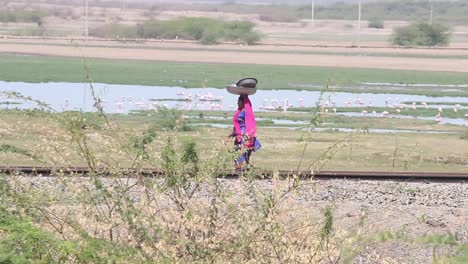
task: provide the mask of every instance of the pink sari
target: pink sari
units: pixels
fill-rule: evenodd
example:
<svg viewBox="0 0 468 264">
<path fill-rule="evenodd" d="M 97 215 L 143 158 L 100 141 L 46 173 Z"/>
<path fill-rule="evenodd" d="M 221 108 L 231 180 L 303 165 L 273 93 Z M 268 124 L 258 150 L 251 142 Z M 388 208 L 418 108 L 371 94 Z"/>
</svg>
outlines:
<svg viewBox="0 0 468 264">
<path fill-rule="evenodd" d="M 242 109 L 238 109 L 233 118 L 234 127 L 234 131 L 237 139 L 240 141 L 244 135 L 247 140 L 245 140 L 244 146 L 249 148 L 253 147 L 254 143 L 254 138 L 256 137 L 256 133 L 257 129 L 255 117 L 252 106 L 251 102 L 247 95 L 242 96 L 244 100 L 245 122 L 245 133 L 242 133 L 242 130 L 238 120 L 238 117 Z"/>
</svg>

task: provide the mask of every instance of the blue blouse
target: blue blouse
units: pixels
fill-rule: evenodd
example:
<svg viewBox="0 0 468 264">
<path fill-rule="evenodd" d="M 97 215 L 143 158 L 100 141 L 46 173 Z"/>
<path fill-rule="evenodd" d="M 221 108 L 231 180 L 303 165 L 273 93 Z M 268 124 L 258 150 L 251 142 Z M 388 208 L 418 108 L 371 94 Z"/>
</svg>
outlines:
<svg viewBox="0 0 468 264">
<path fill-rule="evenodd" d="M 241 111 L 238 116 L 238 120 L 242 133 L 244 134 L 246 129 L 245 124 L 245 111 Z"/>
</svg>

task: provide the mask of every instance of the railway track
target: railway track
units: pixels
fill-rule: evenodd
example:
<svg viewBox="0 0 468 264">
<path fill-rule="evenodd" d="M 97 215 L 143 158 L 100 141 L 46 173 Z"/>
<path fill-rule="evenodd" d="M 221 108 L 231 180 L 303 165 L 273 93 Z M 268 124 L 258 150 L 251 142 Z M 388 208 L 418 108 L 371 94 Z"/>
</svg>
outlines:
<svg viewBox="0 0 468 264">
<path fill-rule="evenodd" d="M 281 171 L 263 170 L 254 170 L 251 173 L 260 179 L 270 178 L 276 175 L 283 178 L 295 176 L 299 176 L 305 179 L 352 179 L 375 180 L 417 180 L 421 181 L 428 180 L 467 181 L 468 181 L 468 173 L 427 172 L 386 172 L 364 171 L 319 171 L 315 172 L 309 171 L 279 170 Z M 75 175 L 86 176 L 91 173 L 90 169 L 86 167 L 71 167 L 63 168 L 41 167 L 13 166 L 0 166 L 0 174 L 13 175 L 38 176 L 47 176 L 51 177 L 59 175 L 64 175 L 68 176 Z M 118 172 L 124 176 L 133 176 L 138 175 L 148 177 L 154 177 L 163 176 L 164 172 L 160 170 L 152 168 L 147 168 L 138 170 L 122 168 Z M 231 171 L 220 171 L 216 173 L 218 177 L 236 178 L 244 174 Z M 97 174 L 106 175 L 110 175 L 110 172 L 103 169 L 95 171 Z"/>
</svg>

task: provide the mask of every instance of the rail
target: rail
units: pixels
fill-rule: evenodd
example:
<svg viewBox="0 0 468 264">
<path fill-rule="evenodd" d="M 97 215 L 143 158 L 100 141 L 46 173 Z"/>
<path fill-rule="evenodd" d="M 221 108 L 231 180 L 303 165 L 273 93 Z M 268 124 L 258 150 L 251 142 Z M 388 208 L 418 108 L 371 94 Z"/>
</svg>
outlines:
<svg viewBox="0 0 468 264">
<path fill-rule="evenodd" d="M 468 181 L 468 173 L 430 172 L 403 172 L 399 171 L 395 172 L 363 171 L 308 171 L 282 170 L 276 171 L 255 169 L 255 170 L 243 172 L 228 171 L 218 171 L 213 173 L 218 177 L 224 177 L 235 178 L 244 175 L 251 175 L 261 179 L 270 178 L 276 176 L 284 178 L 293 177 L 298 177 L 302 179 L 334 179 L 332 178 L 349 179 L 382 180 L 386 179 L 395 180 L 455 180 Z M 64 175 L 69 176 L 74 175 L 87 176 L 93 173 L 104 176 L 114 174 L 110 171 L 102 168 L 92 172 L 88 167 L 40 167 L 18 166 L 0 166 L 0 173 L 8 175 L 50 176 Z M 164 171 L 153 168 L 144 168 L 139 170 L 128 168 L 120 168 L 116 171 L 123 176 L 134 176 L 155 177 L 164 175 Z"/>
</svg>

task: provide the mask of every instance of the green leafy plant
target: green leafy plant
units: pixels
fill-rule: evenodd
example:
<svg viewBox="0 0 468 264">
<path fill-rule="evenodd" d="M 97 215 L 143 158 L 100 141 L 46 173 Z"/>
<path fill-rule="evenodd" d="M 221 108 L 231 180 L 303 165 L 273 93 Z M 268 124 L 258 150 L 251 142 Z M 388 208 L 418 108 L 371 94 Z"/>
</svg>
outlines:
<svg viewBox="0 0 468 264">
<path fill-rule="evenodd" d="M 376 18 L 372 18 L 374 19 L 369 20 L 368 24 L 368 28 L 383 29 L 384 27 L 384 22 L 380 19 Z"/>
<path fill-rule="evenodd" d="M 254 31 L 254 24 L 247 21 L 228 21 L 206 18 L 182 18 L 170 21 L 161 21 L 155 20 L 147 21 L 136 26 L 131 26 L 116 24 L 111 24 L 93 28 L 90 32 L 91 35 L 99 37 L 126 38 L 135 38 L 174 39 L 181 39 L 196 40 L 203 44 L 209 45 L 216 44 L 222 41 L 235 41 L 244 43 L 249 45 L 253 45 L 260 40 L 262 36 L 258 32 Z"/>
<path fill-rule="evenodd" d="M 392 43 L 396 45 L 405 46 L 445 46 L 449 44 L 450 36 L 451 34 L 448 26 L 440 24 L 432 24 L 432 25 L 425 23 L 416 23 L 404 27 L 396 28 L 393 33 L 392 38 Z"/>
</svg>

